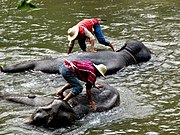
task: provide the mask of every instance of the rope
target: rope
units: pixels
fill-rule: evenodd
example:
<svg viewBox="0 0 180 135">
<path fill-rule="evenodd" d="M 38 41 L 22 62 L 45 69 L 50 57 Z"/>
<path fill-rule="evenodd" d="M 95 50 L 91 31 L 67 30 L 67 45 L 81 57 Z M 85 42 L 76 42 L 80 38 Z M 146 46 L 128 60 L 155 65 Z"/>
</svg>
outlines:
<svg viewBox="0 0 180 135">
<path fill-rule="evenodd" d="M 126 46 L 124 51 L 130 55 L 133 59 L 135 63 L 136 65 L 137 63 L 137 62 L 136 58 L 132 55 L 131 51 L 133 51 L 129 48 L 127 47 Z"/>
</svg>

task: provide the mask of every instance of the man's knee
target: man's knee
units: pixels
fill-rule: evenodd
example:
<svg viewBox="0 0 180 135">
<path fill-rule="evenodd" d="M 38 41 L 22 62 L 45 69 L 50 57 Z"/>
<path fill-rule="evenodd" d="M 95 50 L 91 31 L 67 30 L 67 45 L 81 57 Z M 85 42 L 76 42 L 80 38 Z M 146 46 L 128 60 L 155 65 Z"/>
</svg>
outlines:
<svg viewBox="0 0 180 135">
<path fill-rule="evenodd" d="M 84 86 L 80 85 L 76 87 L 73 87 L 72 90 L 73 91 L 71 91 L 74 96 L 76 96 L 82 92 L 83 88 L 83 87 Z"/>
<path fill-rule="evenodd" d="M 99 38 L 98 41 L 100 44 L 104 44 L 105 43 L 105 39 L 103 38 Z"/>
<path fill-rule="evenodd" d="M 98 41 L 99 43 L 105 45 L 105 46 L 109 46 L 110 42 L 104 38 L 99 38 Z"/>
</svg>

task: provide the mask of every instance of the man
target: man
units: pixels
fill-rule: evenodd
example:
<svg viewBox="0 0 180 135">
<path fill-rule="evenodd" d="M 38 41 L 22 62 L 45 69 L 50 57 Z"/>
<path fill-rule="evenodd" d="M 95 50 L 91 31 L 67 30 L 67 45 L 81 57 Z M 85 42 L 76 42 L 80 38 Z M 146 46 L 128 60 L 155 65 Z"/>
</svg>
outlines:
<svg viewBox="0 0 180 135">
<path fill-rule="evenodd" d="M 91 52 L 95 52 L 94 47 L 95 38 L 93 34 L 95 34 L 96 37 L 99 43 L 104 45 L 107 46 L 111 47 L 111 48 L 114 52 L 114 48 L 112 44 L 109 40 L 105 39 L 101 29 L 100 24 L 97 18 L 93 18 L 91 19 L 85 19 L 80 22 L 76 25 L 69 29 L 68 30 L 68 37 L 69 43 L 68 54 L 71 53 L 74 46 L 75 40 L 78 40 L 79 45 L 82 50 L 85 51 L 86 51 L 86 43 L 84 42 L 89 41 L 91 45 L 91 46 L 89 50 Z"/>
<path fill-rule="evenodd" d="M 65 60 L 63 64 L 61 65 L 59 70 L 64 79 L 68 82 L 55 94 L 60 97 L 64 99 L 63 100 L 67 101 L 73 97 L 74 96 L 76 96 L 83 91 L 83 86 L 80 80 L 86 82 L 86 91 L 88 100 L 93 109 L 96 110 L 96 104 L 93 100 L 91 96 L 91 90 L 92 86 L 99 88 L 103 86 L 99 84 L 95 85 L 96 79 L 97 76 L 101 76 L 105 77 L 104 73 L 105 74 L 107 70 L 106 66 L 102 64 L 96 65 L 90 61 L 85 60 L 81 61 L 71 61 Z M 64 98 L 63 93 L 66 89 L 70 89 L 68 88 L 72 88 L 68 95 L 65 97 Z"/>
</svg>

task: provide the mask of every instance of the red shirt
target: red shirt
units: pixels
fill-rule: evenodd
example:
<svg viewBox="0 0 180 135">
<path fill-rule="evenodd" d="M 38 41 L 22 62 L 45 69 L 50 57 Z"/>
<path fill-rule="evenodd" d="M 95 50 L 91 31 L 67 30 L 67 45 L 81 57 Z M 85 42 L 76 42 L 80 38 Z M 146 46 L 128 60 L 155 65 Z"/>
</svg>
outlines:
<svg viewBox="0 0 180 135">
<path fill-rule="evenodd" d="M 93 26 L 97 24 L 100 25 L 100 24 L 97 18 L 94 18 L 90 19 L 85 19 L 80 22 L 76 25 L 81 26 L 82 26 L 86 28 L 92 33 L 93 33 Z"/>
<path fill-rule="evenodd" d="M 72 61 L 70 62 L 65 60 L 64 64 L 73 72 L 76 74 L 77 78 L 85 82 L 89 82 L 88 81 L 94 85 L 96 80 L 96 71 L 95 67 L 94 67 L 92 62 L 87 60 L 76 61 Z M 73 69 L 72 64 L 76 65 L 75 66 Z"/>
</svg>

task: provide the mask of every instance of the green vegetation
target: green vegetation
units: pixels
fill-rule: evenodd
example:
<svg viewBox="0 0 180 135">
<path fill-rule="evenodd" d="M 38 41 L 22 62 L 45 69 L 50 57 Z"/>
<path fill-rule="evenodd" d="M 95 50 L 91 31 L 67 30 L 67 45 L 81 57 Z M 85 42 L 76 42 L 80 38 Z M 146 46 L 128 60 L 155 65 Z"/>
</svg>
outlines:
<svg viewBox="0 0 180 135">
<path fill-rule="evenodd" d="M 31 0 L 20 0 L 17 8 L 20 10 L 25 10 L 28 9 L 26 10 L 37 8 L 34 4 L 31 3 Z"/>
</svg>

